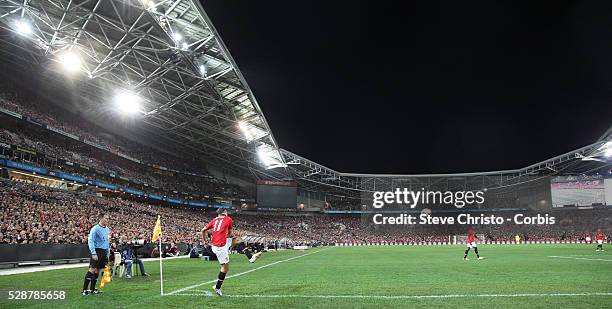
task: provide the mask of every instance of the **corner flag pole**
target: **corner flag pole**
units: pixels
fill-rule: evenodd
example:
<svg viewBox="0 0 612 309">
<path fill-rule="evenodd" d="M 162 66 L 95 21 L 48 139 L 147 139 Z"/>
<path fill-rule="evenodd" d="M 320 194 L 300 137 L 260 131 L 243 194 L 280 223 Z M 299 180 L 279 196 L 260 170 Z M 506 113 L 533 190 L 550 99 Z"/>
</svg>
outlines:
<svg viewBox="0 0 612 309">
<path fill-rule="evenodd" d="M 159 239 L 159 254 L 160 272 L 160 291 L 162 297 L 164 295 L 163 280 L 163 275 L 162 256 L 162 251 L 161 236 Z"/>
<path fill-rule="evenodd" d="M 162 255 L 162 241 L 161 237 L 162 233 L 161 228 L 161 217 L 162 216 L 158 215 L 156 223 L 154 229 L 152 237 L 152 242 L 159 241 L 159 252 L 160 274 L 160 293 L 162 297 L 164 295 L 163 284 L 163 276 Z"/>
</svg>

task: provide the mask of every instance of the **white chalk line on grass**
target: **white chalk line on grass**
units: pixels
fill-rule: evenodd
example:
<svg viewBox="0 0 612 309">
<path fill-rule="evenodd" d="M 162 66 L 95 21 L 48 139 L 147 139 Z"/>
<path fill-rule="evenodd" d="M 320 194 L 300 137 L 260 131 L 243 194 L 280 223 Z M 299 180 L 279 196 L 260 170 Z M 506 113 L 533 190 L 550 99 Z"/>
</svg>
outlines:
<svg viewBox="0 0 612 309">
<path fill-rule="evenodd" d="M 585 258 L 570 256 L 548 256 L 548 258 L 567 259 L 581 260 L 598 261 L 603 261 L 612 262 L 612 260 L 610 259 L 591 258 Z"/>
<path fill-rule="evenodd" d="M 300 295 L 296 294 L 276 295 L 262 295 L 258 294 L 246 295 L 225 295 L 222 297 L 239 298 L 310 298 L 333 299 L 434 299 L 457 298 L 501 298 L 524 297 L 564 297 L 587 296 L 612 296 L 612 292 L 608 293 L 534 293 L 512 294 L 458 294 L 436 295 Z M 212 293 L 176 293 L 170 295 L 179 296 L 213 296 Z"/>
<path fill-rule="evenodd" d="M 278 261 L 263 265 L 249 270 L 231 275 L 225 278 L 228 279 L 244 275 L 258 270 L 272 266 L 278 264 L 290 261 L 296 259 L 314 254 L 328 249 L 324 249 L 308 253 L 293 257 Z M 214 283 L 218 280 L 215 279 L 210 281 L 205 282 L 182 288 L 163 295 L 176 295 L 179 293 L 194 289 L 203 285 Z M 197 294 L 200 295 L 207 296 L 202 294 Z"/>
</svg>

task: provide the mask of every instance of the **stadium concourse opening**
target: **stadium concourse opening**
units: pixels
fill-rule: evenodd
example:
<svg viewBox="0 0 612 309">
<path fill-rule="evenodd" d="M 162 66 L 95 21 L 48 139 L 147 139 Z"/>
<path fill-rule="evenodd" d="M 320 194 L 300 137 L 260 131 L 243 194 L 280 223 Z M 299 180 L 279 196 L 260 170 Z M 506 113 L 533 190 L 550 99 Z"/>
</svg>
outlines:
<svg viewBox="0 0 612 309">
<path fill-rule="evenodd" d="M 609 51 L 604 47 L 575 46 L 575 41 L 601 41 L 595 28 L 607 29 L 610 20 L 596 4 L 538 8 L 538 4 L 457 8 L 446 6 L 406 10 L 377 3 L 366 10 L 364 3 L 234 3 L 188 0 L 71 0 L 30 1 L 0 0 L 0 303 L 1 308 L 180 307 L 186 308 L 217 307 L 228 308 L 517 307 L 612 308 L 612 249 L 612 112 L 604 86 L 607 69 Z M 541 13 L 563 16 L 545 20 Z"/>
</svg>

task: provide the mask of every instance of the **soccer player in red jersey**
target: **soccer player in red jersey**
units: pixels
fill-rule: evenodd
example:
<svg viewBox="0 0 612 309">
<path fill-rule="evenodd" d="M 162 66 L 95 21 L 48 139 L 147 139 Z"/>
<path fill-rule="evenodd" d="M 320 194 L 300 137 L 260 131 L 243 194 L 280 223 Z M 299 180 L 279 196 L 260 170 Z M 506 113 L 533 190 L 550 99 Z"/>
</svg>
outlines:
<svg viewBox="0 0 612 309">
<path fill-rule="evenodd" d="M 604 251 L 603 246 L 603 233 L 599 229 L 597 233 L 596 235 L 597 247 L 596 251 Z"/>
<path fill-rule="evenodd" d="M 464 254 L 464 260 L 469 260 L 467 257 L 470 249 L 473 248 L 477 257 L 479 260 L 484 259 L 479 255 L 478 250 L 475 235 L 473 229 L 470 228 L 469 230 L 468 241 L 467 247 Z"/>
<path fill-rule="evenodd" d="M 211 245 L 213 253 L 216 255 L 221 266 L 216 284 L 213 288 L 217 295 L 222 296 L 221 286 L 229 270 L 229 250 L 232 243 L 231 237 L 233 232 L 233 222 L 232 218 L 228 216 L 227 210 L 219 208 L 217 211 L 218 216 L 215 218 L 202 229 L 202 233 L 204 241 L 204 246 L 208 245 L 209 240 L 208 234 L 208 230 L 212 230 L 212 240 Z"/>
<path fill-rule="evenodd" d="M 208 231 L 212 229 L 212 238 L 211 247 L 213 252 L 216 255 L 221 266 L 216 284 L 213 288 L 217 295 L 222 296 L 222 292 L 221 287 L 226 276 L 229 270 L 229 250 L 232 245 L 232 237 L 234 237 L 233 220 L 228 214 L 227 209 L 220 209 L 217 210 L 218 216 L 215 218 L 202 229 L 202 233 L 204 241 L 204 245 L 208 245 L 209 240 Z M 244 243 L 240 237 L 237 237 L 236 249 L 241 253 L 245 254 L 251 263 L 255 262 L 261 253 L 252 254 L 251 250 Z"/>
</svg>

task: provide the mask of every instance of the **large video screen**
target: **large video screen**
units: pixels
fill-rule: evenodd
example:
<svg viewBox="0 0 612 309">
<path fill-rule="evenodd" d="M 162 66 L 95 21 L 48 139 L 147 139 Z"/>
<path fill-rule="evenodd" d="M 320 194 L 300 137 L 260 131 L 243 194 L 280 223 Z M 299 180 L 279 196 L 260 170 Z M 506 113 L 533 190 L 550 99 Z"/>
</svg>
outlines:
<svg viewBox="0 0 612 309">
<path fill-rule="evenodd" d="M 605 179 L 600 175 L 594 175 L 592 176 L 560 176 L 556 177 L 551 180 L 551 191 L 553 207 L 576 206 L 583 206 L 602 205 L 606 204 L 605 193 Z"/>
<path fill-rule="evenodd" d="M 297 183 L 290 181 L 281 181 L 259 180 L 257 183 L 257 209 L 276 208 L 297 208 Z"/>
</svg>

